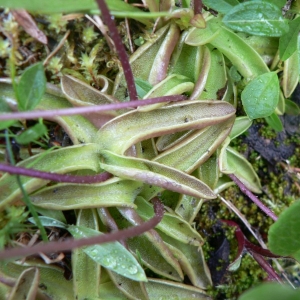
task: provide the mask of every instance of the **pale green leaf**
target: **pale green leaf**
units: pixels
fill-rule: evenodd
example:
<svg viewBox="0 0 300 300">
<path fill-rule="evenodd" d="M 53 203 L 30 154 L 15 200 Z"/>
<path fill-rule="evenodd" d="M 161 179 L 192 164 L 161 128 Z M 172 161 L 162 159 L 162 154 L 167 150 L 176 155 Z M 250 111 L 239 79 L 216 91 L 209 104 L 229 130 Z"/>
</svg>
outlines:
<svg viewBox="0 0 300 300">
<path fill-rule="evenodd" d="M 113 243 L 100 244 L 89 246 L 84 248 L 84 252 L 92 259 L 96 262 L 104 267 L 130 279 L 138 281 L 147 281 L 147 278 L 142 267 L 139 264 L 135 258 L 123 245 L 118 242 L 111 242 Z M 82 226 L 68 225 L 68 230 L 76 239 L 89 237 L 96 236 L 101 234 L 101 232 L 88 228 Z"/>
</svg>

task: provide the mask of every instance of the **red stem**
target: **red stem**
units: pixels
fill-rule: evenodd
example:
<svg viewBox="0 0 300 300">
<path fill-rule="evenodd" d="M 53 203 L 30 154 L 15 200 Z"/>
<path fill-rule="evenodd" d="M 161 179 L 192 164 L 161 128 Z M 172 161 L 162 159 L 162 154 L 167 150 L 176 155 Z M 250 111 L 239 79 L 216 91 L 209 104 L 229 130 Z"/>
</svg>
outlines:
<svg viewBox="0 0 300 300">
<path fill-rule="evenodd" d="M 62 182 L 82 184 L 91 183 L 97 183 L 105 181 L 112 177 L 111 173 L 104 172 L 100 174 L 94 175 L 77 176 L 75 175 L 68 175 L 56 173 L 51 173 L 37 170 L 28 168 L 26 168 L 10 165 L 0 163 L 0 171 L 6 172 L 12 174 L 16 174 L 24 176 L 34 177 L 58 182 Z"/>
<path fill-rule="evenodd" d="M 58 116 L 74 115 L 81 114 L 81 115 L 88 114 L 94 112 L 106 111 L 111 110 L 116 110 L 130 108 L 135 108 L 139 106 L 144 106 L 163 102 L 180 101 L 187 99 L 182 95 L 169 95 L 171 96 L 166 96 L 128 102 L 110 104 L 90 106 L 86 107 L 78 107 L 62 109 L 50 110 L 41 111 L 39 110 L 28 112 L 20 112 L 12 113 L 0 114 L 0 121 L 5 120 L 31 119 L 40 118 L 52 118 Z"/>
<path fill-rule="evenodd" d="M 229 174 L 229 176 L 238 186 L 243 193 L 247 196 L 263 211 L 270 217 L 275 221 L 277 221 L 278 217 L 268 208 L 247 188 L 234 174 Z"/>
<path fill-rule="evenodd" d="M 117 231 L 110 233 L 92 237 L 88 238 L 78 239 L 69 239 L 64 241 L 44 243 L 39 244 L 31 247 L 19 248 L 14 248 L 5 250 L 0 252 L 0 259 L 8 259 L 18 257 L 22 257 L 31 255 L 39 253 L 46 253 L 66 251 L 81 247 L 86 246 L 97 244 L 101 244 L 116 241 L 122 240 L 139 235 L 155 227 L 161 220 L 163 216 L 164 212 L 164 206 L 158 199 L 157 197 L 152 200 L 154 202 L 154 206 L 155 216 L 148 221 L 142 224 L 137 226 L 133 226 L 127 229 Z"/>
<path fill-rule="evenodd" d="M 195 15 L 203 13 L 202 12 L 202 6 L 203 8 L 202 0 L 194 0 L 194 13 Z"/>
<path fill-rule="evenodd" d="M 101 11 L 102 17 L 104 21 L 108 27 L 110 31 L 110 35 L 114 43 L 121 62 L 124 74 L 127 84 L 127 86 L 131 100 L 138 100 L 136 88 L 132 71 L 129 62 L 126 51 L 123 44 L 114 21 L 112 17 L 109 12 L 108 8 L 104 0 L 96 0 L 96 1 Z"/>
</svg>

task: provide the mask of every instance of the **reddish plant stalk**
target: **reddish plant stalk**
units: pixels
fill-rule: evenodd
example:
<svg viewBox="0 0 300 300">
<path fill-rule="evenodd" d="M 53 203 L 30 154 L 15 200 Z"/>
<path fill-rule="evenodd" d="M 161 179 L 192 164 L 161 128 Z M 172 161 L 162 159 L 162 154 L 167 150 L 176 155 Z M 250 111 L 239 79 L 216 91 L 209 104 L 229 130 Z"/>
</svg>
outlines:
<svg viewBox="0 0 300 300">
<path fill-rule="evenodd" d="M 142 224 L 137 226 L 133 226 L 127 229 L 117 231 L 110 233 L 92 237 L 88 238 L 78 239 L 68 239 L 64 241 L 44 243 L 39 244 L 31 247 L 19 248 L 14 248 L 5 250 L 0 252 L 0 259 L 7 259 L 19 257 L 23 257 L 35 254 L 42 253 L 49 253 L 54 252 L 69 251 L 73 249 L 96 244 L 100 244 L 122 240 L 139 235 L 155 227 L 161 220 L 163 216 L 164 212 L 164 207 L 162 203 L 157 199 L 159 198 L 154 198 L 152 201 L 154 205 L 155 216 L 148 221 Z"/>
<path fill-rule="evenodd" d="M 246 237 L 244 235 L 238 224 L 233 221 L 229 220 L 221 220 L 221 222 L 225 223 L 230 226 L 235 227 L 235 234 L 238 244 L 238 252 L 234 262 L 231 265 L 238 260 L 245 250 L 249 252 L 255 260 L 256 260 L 263 270 L 267 272 L 268 276 L 268 280 L 282 282 L 281 278 L 263 256 L 271 257 L 276 258 L 283 257 L 274 254 L 267 249 L 264 249 L 248 241 Z"/>
<path fill-rule="evenodd" d="M 203 8 L 202 0 L 194 0 L 194 13 L 195 15 L 203 13 L 202 12 L 202 6 Z"/>
<path fill-rule="evenodd" d="M 81 115 L 88 114 L 94 112 L 98 112 L 112 110 L 116 110 L 130 108 L 135 108 L 139 106 L 144 106 L 163 102 L 180 101 L 186 100 L 186 96 L 180 95 L 169 95 L 171 96 L 166 96 L 128 102 L 110 104 L 90 106 L 86 107 L 78 107 L 63 109 L 49 110 L 41 111 L 39 110 L 27 112 L 20 112 L 12 113 L 0 114 L 0 121 L 5 120 L 31 119 L 42 118 L 52 118 L 58 116 L 74 115 L 81 114 Z"/>
<path fill-rule="evenodd" d="M 39 178 L 59 182 L 75 183 L 80 184 L 93 183 L 97 183 L 105 181 L 112 177 L 111 173 L 106 172 L 100 173 L 102 174 L 80 176 L 55 173 L 51 173 L 37 170 L 28 168 L 26 168 L 10 165 L 0 163 L 0 171 L 6 172 L 11 174 L 15 174 L 25 176 Z"/>
<path fill-rule="evenodd" d="M 115 44 L 116 50 L 119 56 L 120 61 L 122 65 L 123 70 L 126 81 L 129 94 L 131 101 L 133 100 L 137 100 L 138 98 L 136 88 L 132 71 L 129 62 L 126 51 L 123 44 L 114 21 L 112 17 L 104 0 L 96 0 L 97 3 L 101 11 L 102 17 L 104 21 L 108 27 L 110 31 L 110 35 Z"/>
<path fill-rule="evenodd" d="M 268 208 L 247 188 L 234 174 L 229 174 L 229 177 L 237 184 L 241 191 L 253 201 L 259 208 L 275 221 L 277 221 L 278 217 Z"/>
</svg>

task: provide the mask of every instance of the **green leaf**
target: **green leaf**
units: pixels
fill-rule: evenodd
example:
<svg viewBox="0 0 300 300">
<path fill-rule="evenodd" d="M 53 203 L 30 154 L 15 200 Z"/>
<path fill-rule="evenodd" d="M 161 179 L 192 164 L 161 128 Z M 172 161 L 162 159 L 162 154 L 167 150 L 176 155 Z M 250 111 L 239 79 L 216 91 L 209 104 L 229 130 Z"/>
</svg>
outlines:
<svg viewBox="0 0 300 300">
<path fill-rule="evenodd" d="M 146 111 L 134 110 L 115 118 L 104 125 L 97 133 L 96 141 L 100 149 L 110 150 L 116 153 L 122 154 L 131 146 L 140 141 L 153 137 L 175 132 L 198 128 L 202 128 L 211 125 L 216 124 L 229 119 L 235 114 L 235 108 L 226 102 L 218 101 L 185 101 L 165 106 L 156 110 Z"/>
<path fill-rule="evenodd" d="M 269 73 L 263 74 L 257 77 L 250 82 L 243 91 L 241 95 L 242 102 L 245 110 L 249 118 L 252 119 L 267 117 L 271 115 L 274 111 L 278 103 L 279 97 L 279 84 L 277 75 L 274 71 Z"/>
<path fill-rule="evenodd" d="M 225 14 L 229 12 L 233 7 L 239 4 L 240 3 L 236 0 L 217 0 L 219 1 L 211 0 L 203 0 L 203 4 L 208 7 L 219 12 L 220 13 Z"/>
<path fill-rule="evenodd" d="M 286 4 L 286 0 L 259 0 L 262 2 L 268 2 L 275 5 L 281 9 Z"/>
<path fill-rule="evenodd" d="M 139 98 L 142 98 L 153 88 L 152 85 L 149 84 L 149 82 L 138 78 L 136 79 L 135 80 L 135 84 Z"/>
<path fill-rule="evenodd" d="M 222 26 L 219 33 L 210 43 L 225 55 L 237 69 L 238 72 L 248 80 L 254 79 L 257 76 L 269 72 L 269 69 L 264 61 L 260 55 L 243 39 L 232 31 L 228 29 L 224 26 Z"/>
<path fill-rule="evenodd" d="M 33 267 L 25 270 L 21 273 L 12 289 L 10 293 L 10 299 L 23 299 L 25 294 L 27 299 L 35 299 L 36 297 L 39 285 L 40 272 L 38 268 Z"/>
<path fill-rule="evenodd" d="M 245 158 L 245 157 L 235 150 L 233 148 L 224 146 L 221 151 L 219 162 L 220 169 L 222 173 L 229 174 L 234 174 L 238 179 L 242 181 L 245 186 L 251 191 L 255 193 L 261 193 L 261 185 L 260 180 L 253 167 Z"/>
<path fill-rule="evenodd" d="M 300 232 L 300 221 L 299 217 L 300 209 L 300 201 L 296 200 L 291 206 L 282 212 L 278 219 L 270 228 L 268 235 L 269 247 L 270 251 L 276 254 L 284 256 L 291 256 L 300 261 L 300 238 L 299 240 Z"/>
<path fill-rule="evenodd" d="M 238 300 L 251 300 L 255 299 L 274 300 L 298 300 L 300 297 L 300 290 L 298 289 L 294 289 L 290 286 L 272 282 L 267 282 L 269 283 L 264 283 L 260 285 L 245 292 Z"/>
<path fill-rule="evenodd" d="M 245 32 L 250 34 L 264 36 L 280 36 L 284 34 L 288 31 L 289 27 L 287 21 L 283 18 L 281 10 L 275 5 L 267 2 L 255 1 L 248 1 L 240 4 L 236 6 L 225 15 L 223 19 L 224 24 L 228 27 L 234 30 L 239 31 Z"/>
<path fill-rule="evenodd" d="M 50 2 L 45 0 L 0 0 L 0 7 L 6 7 L 12 9 L 24 9 L 32 12 L 48 14 L 61 13 L 69 13 L 81 11 L 90 11 L 99 12 L 99 10 L 96 1 L 92 0 L 67 0 L 63 1 L 59 0 L 54 0 Z M 106 0 L 106 4 L 113 15 L 121 17 L 132 17 L 138 20 L 142 21 L 142 23 L 149 24 L 148 20 L 147 22 L 143 21 L 143 18 L 155 18 L 161 16 L 165 16 L 169 14 L 166 12 L 155 12 L 151 13 L 147 12 L 144 12 L 137 8 L 121 0 Z"/>
<path fill-rule="evenodd" d="M 18 101 L 18 108 L 23 111 L 30 110 L 34 109 L 38 104 L 41 100 L 46 88 L 46 79 L 44 71 L 43 63 L 37 63 L 27 68 L 22 75 L 19 82 L 17 86 L 16 92 Z"/>
<path fill-rule="evenodd" d="M 51 209 L 59 210 L 82 209 L 97 207 L 110 207 L 114 206 L 131 207 L 135 208 L 134 201 L 135 198 L 140 191 L 140 188 L 142 184 L 136 181 L 123 180 L 115 177 L 98 184 L 81 185 L 71 184 L 58 184 L 38 190 L 37 192 L 31 195 L 31 199 L 35 206 Z"/>
<path fill-rule="evenodd" d="M 65 229 L 67 228 L 67 226 L 66 224 L 55 219 L 50 217 L 40 216 L 39 217 L 41 224 L 45 227 L 55 227 Z M 36 223 L 33 217 L 28 218 L 28 221 L 36 225 Z"/>
<path fill-rule="evenodd" d="M 269 125 L 270 126 L 276 131 L 279 132 L 283 130 L 283 125 L 278 115 L 274 113 L 272 114 L 268 117 L 265 118 L 265 119 Z"/>
<path fill-rule="evenodd" d="M 79 145 L 62 148 L 58 150 L 50 152 L 45 155 L 42 153 L 39 155 L 32 156 L 25 160 L 17 164 L 17 166 L 28 168 L 28 167 L 42 171 L 51 172 L 55 172 L 63 174 L 74 171 L 91 169 L 96 172 L 100 172 L 99 161 L 99 157 L 97 153 L 97 146 L 94 144 L 85 144 L 83 145 Z M 0 210 L 14 201 L 18 200 L 21 196 L 21 192 L 17 183 L 16 176 L 5 173 L 0 179 L 0 190 L 2 191 L 0 194 Z M 22 177 L 22 183 L 25 190 L 30 193 L 46 185 L 49 181 L 38 178 L 34 178 L 26 176 Z M 39 159 L 42 155 L 43 159 Z"/>
<path fill-rule="evenodd" d="M 11 112 L 11 110 L 9 106 L 1 96 L 0 101 L 0 111 L 1 115 L 2 113 Z M 0 130 L 1 130 L 5 129 L 9 127 L 15 123 L 17 122 L 14 120 L 8 120 L 6 121 L 0 121 Z"/>
<path fill-rule="evenodd" d="M 232 129 L 229 136 L 231 140 L 235 138 L 245 132 L 252 124 L 252 120 L 251 120 L 246 116 L 242 116 L 244 117 L 237 117 L 235 121 Z"/>
<path fill-rule="evenodd" d="M 285 113 L 289 115 L 299 115 L 300 113 L 300 107 L 294 102 L 288 99 L 285 99 Z"/>
<path fill-rule="evenodd" d="M 92 259 L 96 262 L 104 267 L 113 271 L 121 275 L 136 281 L 147 281 L 147 278 L 145 274 L 143 269 L 132 254 L 121 244 L 118 242 L 111 242 L 113 243 L 99 244 L 95 245 L 84 248 L 84 252 Z M 82 226 L 78 226 L 70 225 L 67 229 L 76 239 L 96 236 L 102 233 L 101 232 L 88 228 Z"/>
<path fill-rule="evenodd" d="M 300 28 L 300 18 L 295 19 L 289 23 L 289 30 L 286 34 L 281 36 L 279 40 L 279 50 L 280 58 L 283 62 L 287 59 L 297 50 L 298 36 Z"/>
<path fill-rule="evenodd" d="M 39 123 L 27 129 L 15 138 L 18 143 L 24 145 L 28 144 L 38 139 L 47 133 L 47 128 L 43 123 Z"/>
<path fill-rule="evenodd" d="M 285 59 L 284 65 L 282 81 L 282 87 L 284 94 L 286 98 L 290 97 L 295 89 L 299 81 L 299 59 L 297 51 L 295 51 L 286 61 Z"/>
<path fill-rule="evenodd" d="M 211 18 L 206 24 L 206 28 L 202 29 L 194 27 L 189 31 L 185 39 L 185 43 L 189 45 L 194 46 L 204 45 L 208 43 L 212 40 L 219 34 L 220 30 L 222 24 L 220 18 Z"/>
</svg>

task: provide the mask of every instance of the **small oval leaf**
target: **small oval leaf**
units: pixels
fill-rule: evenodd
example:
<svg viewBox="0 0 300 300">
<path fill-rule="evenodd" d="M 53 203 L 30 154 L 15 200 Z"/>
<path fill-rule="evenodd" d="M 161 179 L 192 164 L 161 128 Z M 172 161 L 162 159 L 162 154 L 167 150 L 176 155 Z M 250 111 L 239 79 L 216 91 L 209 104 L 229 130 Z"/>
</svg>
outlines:
<svg viewBox="0 0 300 300">
<path fill-rule="evenodd" d="M 289 27 L 287 20 L 283 18 L 281 10 L 277 6 L 273 4 L 268 2 L 258 1 L 248 1 L 240 4 L 236 6 L 225 15 L 223 19 L 224 24 L 228 27 L 234 30 L 245 32 L 250 34 L 264 36 L 280 36 L 284 34 L 288 31 Z"/>
<path fill-rule="evenodd" d="M 42 63 L 37 63 L 27 68 L 22 75 L 19 82 L 17 86 L 16 92 L 18 101 L 18 108 L 23 111 L 30 110 L 34 109 L 40 101 L 46 89 L 46 78 L 44 72 L 44 68 Z"/>
<path fill-rule="evenodd" d="M 267 117 L 271 115 L 274 111 L 278 103 L 279 97 L 279 84 L 277 74 L 274 72 L 269 72 L 261 75 L 251 81 L 242 92 L 241 97 L 244 108 L 249 118 L 252 119 Z"/>
</svg>

